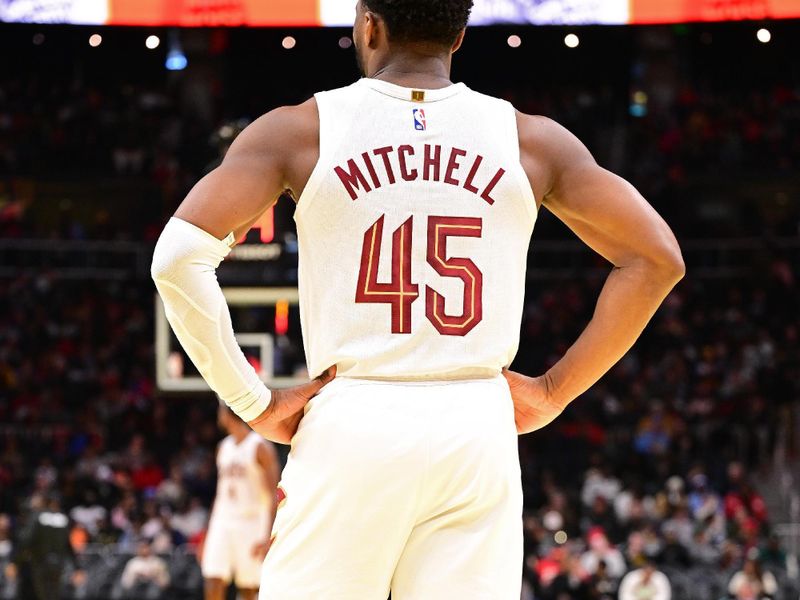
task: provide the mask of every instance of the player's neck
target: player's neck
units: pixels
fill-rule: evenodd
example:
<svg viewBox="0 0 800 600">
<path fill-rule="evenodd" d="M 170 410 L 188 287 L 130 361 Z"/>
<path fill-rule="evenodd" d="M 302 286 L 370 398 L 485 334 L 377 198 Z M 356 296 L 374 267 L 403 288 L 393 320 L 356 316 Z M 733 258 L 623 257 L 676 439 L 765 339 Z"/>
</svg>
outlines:
<svg viewBox="0 0 800 600">
<path fill-rule="evenodd" d="M 451 55 L 427 54 L 409 50 L 398 50 L 387 56 L 374 67 L 367 77 L 386 81 L 404 87 L 426 89 L 439 89 L 453 84 L 450 79 Z"/>
</svg>

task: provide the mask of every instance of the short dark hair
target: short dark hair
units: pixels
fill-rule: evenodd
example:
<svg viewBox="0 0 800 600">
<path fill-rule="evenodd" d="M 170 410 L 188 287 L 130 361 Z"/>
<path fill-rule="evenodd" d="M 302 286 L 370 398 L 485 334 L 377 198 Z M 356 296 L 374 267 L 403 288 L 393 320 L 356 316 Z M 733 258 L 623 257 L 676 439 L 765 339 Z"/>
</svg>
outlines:
<svg viewBox="0 0 800 600">
<path fill-rule="evenodd" d="M 382 17 L 386 23 L 391 40 L 402 42 L 432 42 L 444 45 L 450 45 L 454 43 L 459 32 L 466 27 L 473 4 L 473 0 L 362 0 L 364 7 Z"/>
</svg>

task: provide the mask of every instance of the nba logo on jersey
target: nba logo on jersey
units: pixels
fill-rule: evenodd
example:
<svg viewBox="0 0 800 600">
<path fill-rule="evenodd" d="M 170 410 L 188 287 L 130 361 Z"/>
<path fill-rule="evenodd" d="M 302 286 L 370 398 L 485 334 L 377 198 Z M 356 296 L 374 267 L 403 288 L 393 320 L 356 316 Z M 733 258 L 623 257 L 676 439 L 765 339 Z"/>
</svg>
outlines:
<svg viewBox="0 0 800 600">
<path fill-rule="evenodd" d="M 414 126 L 416 130 L 421 131 L 426 130 L 426 120 L 425 113 L 423 109 L 415 108 L 413 110 Z"/>
</svg>

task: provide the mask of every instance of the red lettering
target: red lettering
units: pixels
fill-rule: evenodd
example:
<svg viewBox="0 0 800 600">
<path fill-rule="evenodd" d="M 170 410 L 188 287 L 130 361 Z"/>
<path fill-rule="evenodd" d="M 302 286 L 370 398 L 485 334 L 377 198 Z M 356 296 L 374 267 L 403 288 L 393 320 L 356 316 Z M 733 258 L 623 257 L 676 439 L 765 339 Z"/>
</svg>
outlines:
<svg viewBox="0 0 800 600">
<path fill-rule="evenodd" d="M 441 147 L 440 145 L 436 145 L 432 146 L 426 143 L 424 152 L 423 175 L 423 179 L 427 181 L 431 180 L 430 174 L 431 168 L 433 171 L 433 181 L 440 181 L 440 169 Z M 431 154 L 431 149 L 433 149 L 433 154 Z"/>
<path fill-rule="evenodd" d="M 482 320 L 482 293 L 483 285 L 482 274 L 474 262 L 467 258 L 447 257 L 447 237 L 463 237 L 482 238 L 482 220 L 478 218 L 439 217 L 431 215 L 428 222 L 428 238 L 427 261 L 440 276 L 461 279 L 464 285 L 462 311 L 460 315 L 447 315 L 445 311 L 445 298 L 430 286 L 426 286 L 426 316 L 441 335 L 465 336 Z"/>
<path fill-rule="evenodd" d="M 383 160 L 384 167 L 390 184 L 395 184 L 396 180 L 393 171 L 390 160 L 388 155 L 393 151 L 393 146 L 388 146 L 376 149 L 372 152 L 377 156 L 380 156 Z"/>
<path fill-rule="evenodd" d="M 363 187 L 365 192 L 370 193 L 371 189 L 363 174 L 353 159 L 349 159 L 347 165 L 349 172 L 338 166 L 334 169 L 348 193 L 354 202 L 358 196 L 356 190 L 361 188 L 359 186 Z"/>
<path fill-rule="evenodd" d="M 363 152 L 362 156 L 375 188 L 376 189 L 381 188 L 381 183 L 377 175 L 376 171 L 369 155 L 367 152 Z"/>
<path fill-rule="evenodd" d="M 472 185 L 475 177 L 480 166 L 482 164 L 483 158 L 482 156 L 478 155 L 475 160 L 470 170 L 466 180 L 464 184 L 464 188 L 469 191 L 477 195 L 480 190 Z"/>
<path fill-rule="evenodd" d="M 493 205 L 495 201 L 490 195 L 493 190 L 504 174 L 506 170 L 500 168 L 487 186 L 481 194 L 481 198 L 485 200 L 488 204 Z"/>
<path fill-rule="evenodd" d="M 458 186 L 460 182 L 452 177 L 454 173 L 460 166 L 458 162 L 459 158 L 466 156 L 467 152 L 457 148 L 453 148 L 451 152 L 447 167 L 445 173 L 444 182 L 451 185 Z"/>
<path fill-rule="evenodd" d="M 418 171 L 415 169 L 408 171 L 406 161 L 406 155 L 411 156 L 415 156 L 415 151 L 413 147 L 409 145 L 403 145 L 398 148 L 398 153 L 401 175 L 405 181 L 415 181 L 418 177 Z"/>
<path fill-rule="evenodd" d="M 378 282 L 378 271 L 381 258 L 381 244 L 383 237 L 383 214 L 364 235 L 361 263 L 355 300 L 358 303 L 386 303 L 391 305 L 392 334 L 411 334 L 411 305 L 419 297 L 418 285 L 412 282 L 412 253 L 413 217 L 409 217 L 393 234 L 391 270 L 391 280 L 387 283 Z"/>
</svg>

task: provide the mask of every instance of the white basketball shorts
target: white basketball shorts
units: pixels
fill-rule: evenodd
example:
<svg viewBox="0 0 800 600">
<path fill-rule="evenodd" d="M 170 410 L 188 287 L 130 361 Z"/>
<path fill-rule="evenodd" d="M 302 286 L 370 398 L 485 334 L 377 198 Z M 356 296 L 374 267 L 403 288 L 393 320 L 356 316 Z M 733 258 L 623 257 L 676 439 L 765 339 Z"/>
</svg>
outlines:
<svg viewBox="0 0 800 600">
<path fill-rule="evenodd" d="M 259 588 L 262 564 L 259 556 L 253 557 L 253 547 L 267 540 L 269 515 L 262 516 L 250 519 L 227 519 L 222 515 L 212 517 L 205 539 L 201 564 L 202 573 L 205 579 L 216 578 L 228 583 L 233 581 L 239 589 L 255 589 Z"/>
<path fill-rule="evenodd" d="M 285 498 L 279 505 L 273 532 L 274 540 L 263 566 L 260 600 L 386 600 L 391 589 L 392 600 L 519 600 L 523 557 L 521 483 L 513 407 L 507 382 L 499 378 L 443 383 L 399 383 L 337 378 L 309 403 L 294 440 L 281 483 Z"/>
</svg>

